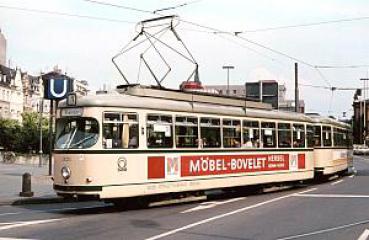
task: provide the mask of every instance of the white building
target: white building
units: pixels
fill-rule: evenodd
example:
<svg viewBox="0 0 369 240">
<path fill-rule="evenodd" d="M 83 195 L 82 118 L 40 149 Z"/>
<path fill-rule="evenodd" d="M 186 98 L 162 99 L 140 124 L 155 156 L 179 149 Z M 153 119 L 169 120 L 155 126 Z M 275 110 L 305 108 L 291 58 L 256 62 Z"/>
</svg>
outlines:
<svg viewBox="0 0 369 240">
<path fill-rule="evenodd" d="M 88 87 L 88 82 L 85 80 L 78 80 L 74 79 L 74 92 L 75 92 L 80 95 L 82 96 L 86 96 L 88 93 L 89 92 Z"/>
<path fill-rule="evenodd" d="M 16 69 L 16 70 L 8 68 L 0 64 L 0 116 L 4 118 L 14 119 L 15 120 L 22 121 L 23 105 L 24 101 L 23 94 L 22 75 L 20 69 Z"/>
<path fill-rule="evenodd" d="M 2 33 L 0 28 L 0 65 L 5 65 L 6 63 L 6 40 L 4 35 Z"/>
</svg>

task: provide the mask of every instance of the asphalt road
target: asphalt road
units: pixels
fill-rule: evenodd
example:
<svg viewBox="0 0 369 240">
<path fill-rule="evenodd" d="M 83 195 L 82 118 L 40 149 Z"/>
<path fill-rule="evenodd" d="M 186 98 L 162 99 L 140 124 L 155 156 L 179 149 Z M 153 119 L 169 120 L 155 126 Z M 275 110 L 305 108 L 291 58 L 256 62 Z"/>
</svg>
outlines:
<svg viewBox="0 0 369 240">
<path fill-rule="evenodd" d="M 166 239 L 194 239 L 198 240 L 213 239 L 241 240 L 256 239 L 335 239 L 340 240 L 357 239 L 361 240 L 368 239 L 369 233 L 369 157 L 356 157 L 354 163 L 357 173 L 353 176 L 335 179 L 324 183 L 260 194 L 234 197 L 224 197 L 220 199 L 133 210 L 117 210 L 110 205 L 99 202 L 93 202 L 35 205 L 11 206 L 0 206 L 0 238 L 23 239 L 130 239 Z"/>
</svg>

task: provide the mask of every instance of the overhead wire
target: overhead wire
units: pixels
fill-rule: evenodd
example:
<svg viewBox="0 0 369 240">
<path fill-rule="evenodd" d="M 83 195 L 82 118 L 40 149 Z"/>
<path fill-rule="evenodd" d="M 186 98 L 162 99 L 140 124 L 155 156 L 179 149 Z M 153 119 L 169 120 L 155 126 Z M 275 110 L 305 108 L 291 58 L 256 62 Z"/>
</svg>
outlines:
<svg viewBox="0 0 369 240">
<path fill-rule="evenodd" d="M 195 1 L 187 2 L 183 3 L 175 6 L 167 7 L 155 10 L 152 12 L 155 14 L 162 11 L 174 10 L 179 8 L 187 6 L 192 4 L 197 3 L 203 0 L 193 0 Z"/>
<path fill-rule="evenodd" d="M 125 23 L 130 24 L 137 24 L 134 22 L 129 21 L 125 20 L 100 17 L 88 15 L 83 15 L 67 13 L 59 12 L 56 11 L 42 10 L 30 8 L 19 7 L 3 5 L 0 5 L 0 8 L 4 9 L 21 11 L 28 12 L 44 14 L 71 17 L 81 18 L 95 20 L 113 22 Z"/>
<path fill-rule="evenodd" d="M 160 15 L 162 14 L 154 13 L 151 11 L 137 8 L 128 6 L 115 4 L 111 3 L 98 1 L 94 0 L 81 0 L 83 1 L 95 4 L 108 6 L 123 9 L 133 11 L 144 13 L 155 14 Z"/>
<path fill-rule="evenodd" d="M 333 24 L 347 22 L 358 21 L 365 20 L 369 20 L 369 16 L 364 16 L 362 17 L 347 18 L 341 19 L 331 20 L 316 22 L 306 23 L 302 24 L 290 25 L 280 26 L 263 28 L 247 30 L 241 31 L 240 34 L 246 33 L 261 32 L 277 30 L 294 28 L 307 27 L 313 26 L 317 26 L 329 24 Z"/>
</svg>

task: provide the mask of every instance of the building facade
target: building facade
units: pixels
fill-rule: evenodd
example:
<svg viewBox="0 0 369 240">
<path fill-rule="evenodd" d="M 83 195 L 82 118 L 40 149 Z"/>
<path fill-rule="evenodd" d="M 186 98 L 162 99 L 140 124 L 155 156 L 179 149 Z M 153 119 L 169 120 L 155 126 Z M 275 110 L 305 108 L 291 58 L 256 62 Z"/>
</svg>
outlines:
<svg viewBox="0 0 369 240">
<path fill-rule="evenodd" d="M 363 99 L 355 99 L 353 103 L 353 108 L 354 112 L 353 119 L 353 134 L 354 144 L 364 144 L 364 141 L 367 145 L 369 142 L 369 131 L 368 133 L 369 125 L 368 127 L 369 121 L 369 101 L 368 99 L 364 101 Z"/>
<path fill-rule="evenodd" d="M 229 96 L 246 97 L 248 100 L 259 101 L 271 104 L 273 108 L 278 109 L 284 111 L 295 111 L 295 100 L 286 99 L 286 93 L 287 89 L 285 85 L 279 85 L 277 81 L 273 80 L 262 80 L 255 82 L 248 82 L 244 85 L 208 85 L 204 87 L 209 93 L 211 89 L 215 94 L 226 95 L 229 88 Z M 305 104 L 304 100 L 299 100 L 299 106 L 298 110 L 301 114 L 305 112 Z"/>
<path fill-rule="evenodd" d="M 6 40 L 4 35 L 2 33 L 0 28 L 0 65 L 6 65 L 6 47 L 7 45 Z"/>
<path fill-rule="evenodd" d="M 20 69 L 11 69 L 4 66 L 0 64 L 0 99 L 1 103 L 0 116 L 3 118 L 7 118 L 16 120 L 20 121 L 22 120 L 23 106 L 24 101 L 23 96 L 22 76 Z"/>
</svg>

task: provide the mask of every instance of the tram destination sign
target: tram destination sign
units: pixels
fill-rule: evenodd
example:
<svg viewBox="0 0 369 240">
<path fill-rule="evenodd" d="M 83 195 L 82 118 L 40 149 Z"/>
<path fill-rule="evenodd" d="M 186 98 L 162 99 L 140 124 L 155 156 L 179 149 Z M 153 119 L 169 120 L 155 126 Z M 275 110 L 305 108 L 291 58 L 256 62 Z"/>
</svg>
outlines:
<svg viewBox="0 0 369 240">
<path fill-rule="evenodd" d="M 83 109 L 81 108 L 64 108 L 66 109 L 61 109 L 61 116 L 64 117 L 71 117 L 82 116 L 83 112 Z"/>
</svg>

